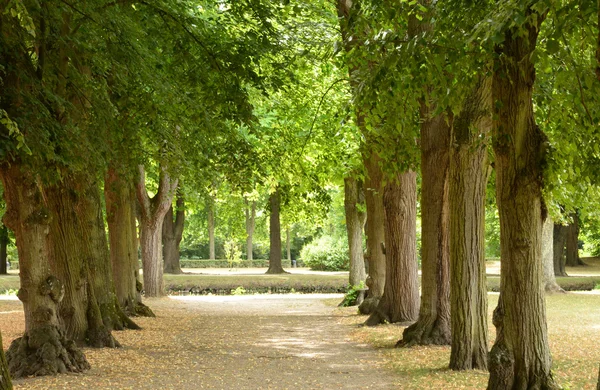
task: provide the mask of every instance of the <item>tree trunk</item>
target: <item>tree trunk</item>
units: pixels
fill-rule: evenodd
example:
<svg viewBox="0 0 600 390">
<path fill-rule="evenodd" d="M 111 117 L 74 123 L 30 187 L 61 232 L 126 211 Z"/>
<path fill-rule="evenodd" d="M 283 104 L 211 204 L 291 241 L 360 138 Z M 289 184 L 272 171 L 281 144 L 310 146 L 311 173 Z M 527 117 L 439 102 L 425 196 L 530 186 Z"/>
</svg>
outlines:
<svg viewBox="0 0 600 390">
<path fill-rule="evenodd" d="M 568 225 L 567 229 L 566 244 L 566 265 L 571 267 L 575 267 L 583 264 L 579 256 L 579 230 L 580 232 L 579 223 L 579 218 L 577 212 L 571 214 L 572 219 L 572 223 Z"/>
<path fill-rule="evenodd" d="M 566 261 L 565 256 L 565 250 L 567 235 L 568 227 L 558 224 L 554 224 L 553 241 L 553 256 L 554 268 L 555 276 L 568 276 L 565 270 Z"/>
<path fill-rule="evenodd" d="M 109 238 L 112 273 L 117 299 L 123 310 L 130 316 L 145 316 L 154 317 L 152 310 L 142 303 L 140 289 L 138 289 L 139 281 L 138 244 L 136 222 L 136 211 L 137 203 L 133 187 L 130 181 L 124 178 L 118 170 L 111 166 L 105 176 L 104 190 Z"/>
<path fill-rule="evenodd" d="M 248 202 L 246 199 L 246 206 L 247 206 L 245 211 L 246 215 L 246 229 L 247 237 L 246 241 L 247 257 L 248 262 L 253 260 L 253 238 L 255 227 L 256 206 L 256 202 L 252 200 L 250 208 L 248 206 Z"/>
<path fill-rule="evenodd" d="M 598 379 L 597 386 L 597 390 L 600 390 L 600 365 L 599 367 Z M 599 48 L 600 46 L 600 36 L 599 38 Z M 600 21 L 600 17 L 599 18 L 599 23 Z M 599 14 L 600 15 L 600 11 Z M 600 79 L 600 76 L 599 77 Z"/>
<path fill-rule="evenodd" d="M 543 275 L 543 279 L 546 292 L 565 292 L 556 282 L 554 264 L 554 241 L 553 237 L 554 231 L 554 223 L 551 217 L 547 216 L 542 228 L 542 253 Z"/>
<path fill-rule="evenodd" d="M 181 274 L 182 272 L 180 265 L 180 245 L 182 238 L 185 216 L 185 207 L 183 195 L 178 189 L 176 199 L 176 210 L 175 221 L 173 218 L 173 209 L 172 204 L 165 216 L 163 224 L 163 246 L 164 268 L 164 273 L 175 274 Z"/>
<path fill-rule="evenodd" d="M 0 228 L 0 275 L 6 275 L 8 270 L 7 269 L 7 247 L 10 241 L 9 239 L 8 230 L 7 226 L 2 225 Z"/>
<path fill-rule="evenodd" d="M 423 121 L 421 125 L 421 175 L 422 179 L 421 194 L 422 241 L 421 260 L 421 302 L 418 321 L 403 331 L 403 339 L 398 342 L 397 346 L 425 345 L 429 344 L 444 345 L 450 344 L 450 309 L 449 252 L 449 213 L 448 190 L 450 127 L 447 116 L 442 114 L 432 118 L 435 107 L 422 102 L 420 115 Z"/>
<path fill-rule="evenodd" d="M 487 369 L 488 336 L 487 315 L 487 296 L 485 254 L 485 201 L 488 163 L 486 142 L 491 130 L 491 78 L 481 78 L 471 95 L 467 97 L 462 111 L 454 121 L 452 138 L 450 180 L 450 213 L 451 305 L 452 335 L 451 354 L 449 366 L 452 370 Z"/>
<path fill-rule="evenodd" d="M 145 174 L 144 167 L 139 165 L 139 175 L 136 187 L 136 192 L 141 209 L 140 238 L 142 257 L 144 288 L 146 297 L 159 297 L 165 295 L 163 278 L 162 239 L 162 225 L 166 214 L 170 206 L 177 187 L 178 179 L 171 179 L 164 166 L 161 166 L 160 170 L 159 186 L 157 194 L 152 198 L 149 197 L 145 185 Z"/>
<path fill-rule="evenodd" d="M 209 260 L 216 260 L 215 247 L 215 204 L 214 200 L 211 195 L 209 200 L 208 207 L 208 224 L 209 246 Z"/>
<path fill-rule="evenodd" d="M 0 390 L 12 390 L 13 388 L 8 366 L 2 345 L 2 337 L 0 332 Z"/>
<path fill-rule="evenodd" d="M 346 222 L 346 226 L 348 237 L 350 266 L 349 279 L 350 286 L 358 286 L 365 282 L 366 277 L 366 273 L 364 261 L 363 242 L 363 236 L 362 231 L 364 222 L 361 217 L 361 213 L 358 208 L 362 203 L 361 198 L 361 185 L 354 177 L 346 177 L 344 180 L 344 188 L 345 192 L 344 203 Z"/>
<path fill-rule="evenodd" d="M 275 189 L 277 190 L 271 194 L 269 198 L 270 210 L 270 243 L 269 266 L 266 274 L 278 274 L 287 273 L 282 266 L 282 248 L 280 226 L 280 196 L 279 189 Z"/>
<path fill-rule="evenodd" d="M 551 360 L 547 329 L 541 253 L 542 213 L 542 167 L 546 138 L 534 121 L 532 95 L 535 78 L 535 68 L 531 57 L 544 16 L 528 8 L 525 25 L 506 29 L 502 46 L 495 47 L 498 55 L 495 61 L 492 88 L 494 107 L 493 133 L 495 158 L 497 200 L 500 218 L 501 244 L 501 277 L 499 302 L 492 319 L 497 330 L 497 338 L 489 356 L 490 376 L 487 389 L 557 389 L 551 373 Z"/>
<path fill-rule="evenodd" d="M 292 266 L 291 249 L 291 235 L 289 225 L 286 229 L 286 243 L 287 257 L 287 261 L 290 267 Z"/>
<path fill-rule="evenodd" d="M 19 257 L 20 277 L 20 286 L 18 297 L 23 303 L 25 319 L 25 332 L 23 336 L 13 341 L 6 354 L 9 370 L 14 378 L 37 375 L 51 375 L 68 372 L 80 372 L 89 368 L 89 364 L 81 351 L 72 340 L 67 338 L 58 318 L 58 306 L 64 295 L 63 285 L 50 270 L 51 243 L 48 236 L 50 228 L 50 214 L 46 203 L 47 197 L 42 191 L 42 186 L 26 171 L 21 171 L 19 165 L 13 162 L 10 166 L 4 165 L 0 170 L 7 209 L 3 221 L 15 234 Z"/>
<path fill-rule="evenodd" d="M 386 185 L 383 198 L 385 213 L 386 252 L 387 262 L 386 276 L 384 293 L 375 310 L 364 324 L 370 326 L 386 322 L 391 323 L 416 321 L 418 315 L 419 303 L 418 269 L 416 253 L 416 173 L 410 170 L 398 175 L 397 179 Z"/>
</svg>

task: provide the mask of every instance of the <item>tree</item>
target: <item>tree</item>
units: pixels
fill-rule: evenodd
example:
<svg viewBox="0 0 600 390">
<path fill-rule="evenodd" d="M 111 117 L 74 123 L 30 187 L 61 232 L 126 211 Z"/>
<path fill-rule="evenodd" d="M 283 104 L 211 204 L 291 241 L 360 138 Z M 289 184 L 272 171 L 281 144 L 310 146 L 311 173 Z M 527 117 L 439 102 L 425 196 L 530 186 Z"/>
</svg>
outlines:
<svg viewBox="0 0 600 390">
<path fill-rule="evenodd" d="M 504 40 L 495 46 L 496 54 L 492 84 L 492 96 L 494 103 L 493 146 L 495 157 L 497 198 L 501 228 L 501 286 L 499 303 L 494 312 L 494 324 L 497 330 L 497 337 L 489 357 L 490 378 L 487 389 L 528 388 L 556 389 L 551 372 L 551 362 L 546 323 L 546 313 L 541 260 L 542 188 L 542 164 L 544 157 L 545 137 L 535 122 L 533 111 L 532 92 L 535 79 L 535 69 L 531 55 L 536 46 L 539 30 L 546 13 L 541 3 L 529 2 L 518 7 L 514 6 L 501 9 L 509 20 L 519 15 L 520 25 L 501 24 L 499 30 Z"/>
<path fill-rule="evenodd" d="M 247 236 L 246 241 L 246 246 L 247 260 L 252 262 L 253 258 L 253 240 L 255 228 L 256 208 L 256 203 L 254 200 L 250 201 L 247 199 L 245 199 L 245 206 L 246 232 Z"/>
<path fill-rule="evenodd" d="M 275 191 L 270 194 L 269 199 L 270 223 L 270 239 L 269 262 L 269 267 L 266 273 L 269 274 L 280 274 L 287 273 L 282 266 L 282 249 L 281 238 L 280 215 L 280 210 L 281 200 L 280 189 L 276 187 Z"/>
<path fill-rule="evenodd" d="M 11 390 L 13 389 L 10 375 L 7 362 L 5 357 L 3 348 L 0 348 L 0 390 Z M 2 338 L 0 332 L 0 347 L 2 344 Z"/>
<path fill-rule="evenodd" d="M 557 284 L 555 276 L 554 240 L 555 225 L 551 217 L 548 215 L 543 223 L 542 230 L 542 256 L 544 288 L 546 292 L 564 292 L 564 290 Z"/>
<path fill-rule="evenodd" d="M 568 225 L 567 229 L 566 240 L 566 265 L 573 267 L 578 266 L 583 264 L 579 256 L 579 234 L 580 230 L 579 221 L 579 216 L 577 212 L 571 214 L 572 222 Z"/>
<path fill-rule="evenodd" d="M 3 224 L 0 228 L 0 275 L 4 274 L 5 276 L 7 273 L 7 247 L 10 242 L 8 233 L 8 229 Z"/>
<path fill-rule="evenodd" d="M 212 194 L 208 199 L 207 204 L 208 226 L 209 248 L 209 260 L 215 260 L 216 256 L 215 251 L 215 212 L 216 214 L 215 206 L 215 202 Z"/>
<path fill-rule="evenodd" d="M 180 186 L 176 192 L 175 219 L 172 204 L 167 212 L 163 224 L 163 246 L 164 272 L 171 274 L 180 274 L 182 273 L 180 265 L 180 244 L 182 239 L 185 216 L 185 207 L 184 198 Z"/>
<path fill-rule="evenodd" d="M 553 256 L 554 270 L 555 276 L 567 276 L 565 269 L 565 260 L 564 251 L 565 249 L 567 232 L 568 228 L 559 223 L 555 223 L 553 230 Z"/>
<path fill-rule="evenodd" d="M 350 264 L 349 281 L 350 286 L 359 286 L 365 283 L 366 274 L 363 251 L 363 230 L 365 219 L 365 213 L 359 209 L 363 207 L 364 195 L 361 181 L 357 180 L 349 175 L 344 180 L 344 206 L 348 239 Z"/>
<path fill-rule="evenodd" d="M 160 166 L 160 174 L 158 191 L 154 197 L 150 198 L 147 191 L 145 181 L 145 169 L 141 164 L 138 169 L 139 173 L 136 185 L 136 194 L 141 207 L 140 232 L 140 240 L 142 256 L 144 287 L 146 296 L 151 297 L 159 297 L 165 294 L 164 290 L 162 252 L 162 227 L 165 216 L 172 202 L 178 183 L 178 179 L 172 179 L 164 166 Z"/>
</svg>

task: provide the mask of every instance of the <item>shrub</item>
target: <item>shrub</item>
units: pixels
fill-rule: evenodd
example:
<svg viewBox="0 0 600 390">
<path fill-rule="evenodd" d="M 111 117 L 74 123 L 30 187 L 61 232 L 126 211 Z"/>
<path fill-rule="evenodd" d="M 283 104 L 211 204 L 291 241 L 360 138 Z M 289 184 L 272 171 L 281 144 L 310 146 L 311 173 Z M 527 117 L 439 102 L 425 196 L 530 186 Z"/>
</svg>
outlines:
<svg viewBox="0 0 600 390">
<path fill-rule="evenodd" d="M 300 255 L 304 264 L 313 270 L 324 271 L 332 271 L 349 270 L 348 244 L 346 239 L 341 238 L 336 238 L 329 236 L 323 236 L 302 247 Z"/>
</svg>

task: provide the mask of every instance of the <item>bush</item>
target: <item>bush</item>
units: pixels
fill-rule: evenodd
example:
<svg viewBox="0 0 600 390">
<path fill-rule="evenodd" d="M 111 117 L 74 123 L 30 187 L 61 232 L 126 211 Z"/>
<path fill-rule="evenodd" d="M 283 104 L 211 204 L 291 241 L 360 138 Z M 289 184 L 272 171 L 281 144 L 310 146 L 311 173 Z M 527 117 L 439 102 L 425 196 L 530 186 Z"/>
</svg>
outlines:
<svg viewBox="0 0 600 390">
<path fill-rule="evenodd" d="M 302 247 L 300 255 L 305 265 L 313 270 L 324 271 L 332 271 L 349 270 L 348 244 L 346 239 L 341 238 L 336 238 L 329 236 L 323 236 Z"/>
</svg>

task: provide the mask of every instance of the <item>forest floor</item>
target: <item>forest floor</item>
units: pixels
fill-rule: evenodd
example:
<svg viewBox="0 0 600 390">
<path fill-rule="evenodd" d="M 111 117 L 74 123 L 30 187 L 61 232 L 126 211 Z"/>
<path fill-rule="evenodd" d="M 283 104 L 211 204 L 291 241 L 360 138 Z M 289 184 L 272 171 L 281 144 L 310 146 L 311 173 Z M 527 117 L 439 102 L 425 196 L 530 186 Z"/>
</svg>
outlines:
<svg viewBox="0 0 600 390">
<path fill-rule="evenodd" d="M 124 348 L 114 350 L 86 348 L 84 352 L 93 368 L 85 373 L 23 379 L 15 381 L 15 389 L 284 389 L 386 389 L 398 387 L 397 378 L 385 363 L 382 352 L 369 345 L 352 341 L 349 335 L 354 328 L 353 324 L 341 325 L 344 314 L 336 308 L 343 295 L 309 295 L 289 294 L 282 295 L 179 297 L 144 300 L 157 313 L 157 318 L 141 318 L 135 319 L 144 330 L 113 332 Z M 23 312 L 19 300 L 0 300 L 0 324 L 5 350 L 13 339 L 20 336 L 24 328 Z"/>
</svg>

